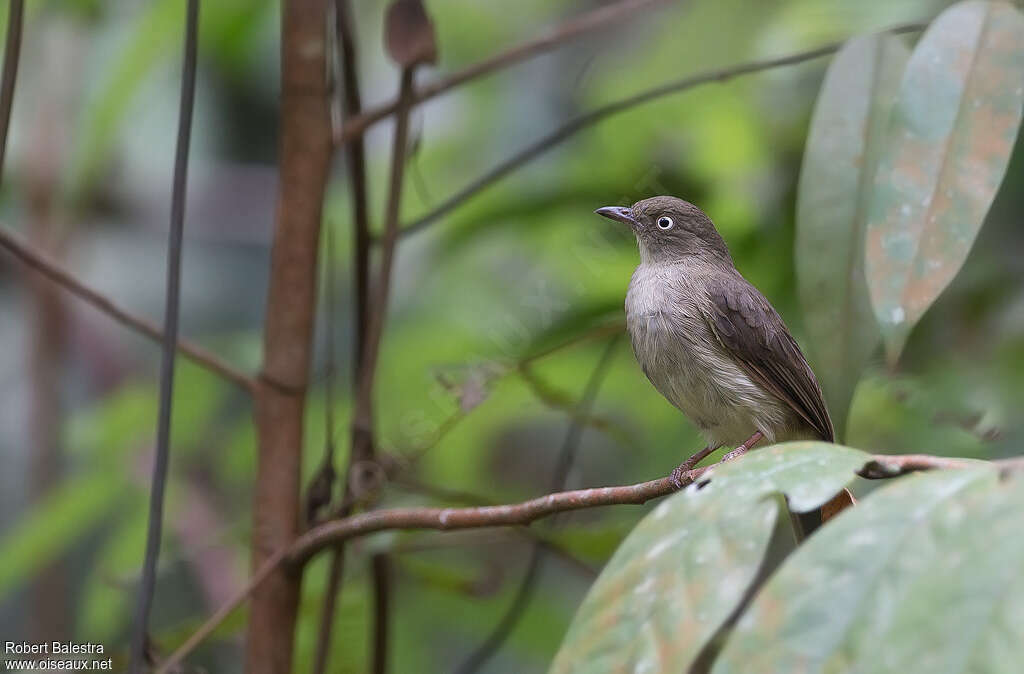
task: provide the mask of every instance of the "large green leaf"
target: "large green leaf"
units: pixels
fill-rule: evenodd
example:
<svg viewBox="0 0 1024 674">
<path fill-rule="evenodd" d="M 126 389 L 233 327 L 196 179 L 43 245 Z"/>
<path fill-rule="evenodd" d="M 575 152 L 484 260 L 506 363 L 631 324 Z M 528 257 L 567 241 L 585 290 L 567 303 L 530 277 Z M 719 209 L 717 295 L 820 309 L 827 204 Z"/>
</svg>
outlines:
<svg viewBox="0 0 1024 674">
<path fill-rule="evenodd" d="M 737 461 L 714 469 L 706 486 L 693 485 L 663 502 L 635 528 L 619 548 L 585 598 L 552 665 L 551 672 L 683 671 L 728 616 L 758 574 L 780 511 L 780 500 L 771 496 L 783 492 L 794 510 L 805 511 L 817 507 L 836 493 L 868 458 L 864 453 L 835 445 L 810 442 L 779 445 L 757 451 Z"/>
<path fill-rule="evenodd" d="M 1024 97 L 1024 17 L 1007 3 L 973 0 L 955 5 L 936 18 L 911 55 L 890 120 L 884 152 L 880 160 L 870 204 L 866 246 L 866 271 L 873 307 L 881 327 L 890 363 L 896 360 L 911 329 L 962 266 L 1003 177 L 1020 124 Z"/>
<path fill-rule="evenodd" d="M 1018 480 L 1000 481 L 996 469 L 981 467 L 911 476 L 879 490 L 821 530 L 784 562 L 780 570 L 764 587 L 732 633 L 713 671 L 717 674 L 736 672 L 891 672 L 895 673 L 1018 672 L 1024 657 L 1024 557 L 1024 485 Z"/>
<path fill-rule="evenodd" d="M 863 267 L 867 206 L 879 154 L 882 150 L 888 117 L 910 52 L 899 38 L 891 35 L 874 35 L 855 38 L 844 45 L 828 69 L 815 108 L 802 165 L 797 202 L 797 229 L 795 253 L 799 293 L 811 342 L 811 350 L 817 376 L 821 381 L 839 437 L 843 436 L 849 405 L 864 366 L 880 340 L 880 333 L 871 308 Z"/>
</svg>

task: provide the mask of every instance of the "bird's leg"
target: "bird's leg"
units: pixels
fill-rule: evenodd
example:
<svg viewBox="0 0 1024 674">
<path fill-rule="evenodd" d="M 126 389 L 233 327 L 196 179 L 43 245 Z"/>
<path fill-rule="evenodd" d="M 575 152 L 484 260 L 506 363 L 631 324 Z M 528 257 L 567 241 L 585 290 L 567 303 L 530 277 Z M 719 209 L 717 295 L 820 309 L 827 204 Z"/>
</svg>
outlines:
<svg viewBox="0 0 1024 674">
<path fill-rule="evenodd" d="M 683 488 L 682 480 L 684 475 L 698 464 L 702 460 L 720 447 L 721 445 L 712 446 L 708 445 L 688 458 L 673 470 L 670 477 L 674 486 L 678 489 Z"/>
<path fill-rule="evenodd" d="M 760 431 L 755 431 L 743 444 L 728 453 L 723 457 L 722 462 L 730 461 L 740 457 L 754 447 L 764 436 Z"/>
</svg>

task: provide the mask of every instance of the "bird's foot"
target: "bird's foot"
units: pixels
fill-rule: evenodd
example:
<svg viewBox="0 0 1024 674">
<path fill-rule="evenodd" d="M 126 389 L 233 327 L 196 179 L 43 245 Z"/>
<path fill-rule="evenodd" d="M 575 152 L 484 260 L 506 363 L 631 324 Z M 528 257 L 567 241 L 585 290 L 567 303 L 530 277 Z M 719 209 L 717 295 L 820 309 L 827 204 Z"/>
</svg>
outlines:
<svg viewBox="0 0 1024 674">
<path fill-rule="evenodd" d="M 756 431 L 754 434 L 738 447 L 728 453 L 723 457 L 722 462 L 732 461 L 742 456 L 755 446 L 764 436 L 760 431 Z"/>
<path fill-rule="evenodd" d="M 674 469 L 670 475 L 670 479 L 677 490 L 684 486 L 684 479 L 687 473 L 695 467 L 702 460 L 715 451 L 718 447 L 706 446 L 706 447 L 692 455 Z"/>
</svg>

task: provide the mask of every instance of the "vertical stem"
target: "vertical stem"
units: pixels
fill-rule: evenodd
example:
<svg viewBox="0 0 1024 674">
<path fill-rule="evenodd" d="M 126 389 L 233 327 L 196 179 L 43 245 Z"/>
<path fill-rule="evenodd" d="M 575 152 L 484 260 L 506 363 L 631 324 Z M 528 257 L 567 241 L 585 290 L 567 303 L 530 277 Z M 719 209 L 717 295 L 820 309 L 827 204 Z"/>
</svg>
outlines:
<svg viewBox="0 0 1024 674">
<path fill-rule="evenodd" d="M 351 188 L 354 252 L 355 324 L 354 352 L 353 357 L 355 377 L 358 378 L 367 325 L 370 245 L 369 220 L 364 137 L 360 134 L 346 147 L 346 161 Z M 344 118 L 349 119 L 358 116 L 362 110 L 361 92 L 359 82 L 355 30 L 349 0 L 336 0 L 336 29 L 339 54 Z"/>
<path fill-rule="evenodd" d="M 390 181 L 384 221 L 384 230 L 381 241 L 380 260 L 376 286 L 373 290 L 373 309 L 369 314 L 354 414 L 353 429 L 356 435 L 366 434 L 372 427 L 372 402 L 376 368 L 387 310 L 392 267 L 399 230 L 398 222 L 408 142 L 409 116 L 413 90 L 413 67 L 407 67 L 402 71 L 399 98 L 400 104 L 396 114 L 392 151 Z"/>
<path fill-rule="evenodd" d="M 305 396 L 308 383 L 316 299 L 317 251 L 324 193 L 331 157 L 331 133 L 327 76 L 326 29 L 328 0 L 288 0 L 283 3 L 281 60 L 282 72 L 279 185 L 268 292 L 264 342 L 264 362 L 256 398 L 256 421 L 258 432 L 258 463 L 253 508 L 253 570 L 296 537 L 300 519 L 300 484 Z M 245 672 L 249 674 L 281 674 L 290 673 L 301 578 L 278 568 L 253 592 L 247 637 Z"/>
<path fill-rule="evenodd" d="M 362 365 L 368 309 L 370 238 L 364 138 L 361 134 L 345 147 L 345 156 L 351 190 L 353 226 L 354 260 L 353 264 L 355 304 L 353 347 L 353 396 L 358 389 Z M 362 109 L 354 26 L 350 3 L 346 0 L 335 0 L 335 26 L 344 119 L 358 116 Z M 332 550 L 327 585 L 323 602 L 314 657 L 313 674 L 322 674 L 326 671 L 339 589 L 344 575 L 344 546 L 337 546 Z M 349 502 L 352 466 L 373 456 L 373 437 L 367 434 L 360 437 L 357 445 L 354 435 L 350 450 L 347 468 L 344 473 L 343 502 Z M 348 514 L 349 507 L 342 514 Z"/>
<path fill-rule="evenodd" d="M 169 460 L 170 431 L 175 358 L 177 353 L 178 324 L 180 295 L 181 258 L 189 149 L 195 86 L 199 0 L 189 0 L 187 9 L 180 108 L 173 181 L 171 216 L 168 251 L 165 312 L 160 380 L 160 395 L 155 459 L 152 473 L 148 528 L 144 563 L 136 607 L 131 644 L 130 672 L 142 672 L 148 637 L 148 624 L 155 586 L 155 577 L 162 531 L 163 503 Z"/>
<path fill-rule="evenodd" d="M 350 435 L 351 439 L 349 469 L 346 473 L 344 502 L 349 502 L 352 466 L 373 456 L 373 390 L 381 339 L 386 318 L 394 250 L 398 236 L 398 221 L 408 142 L 409 111 L 413 94 L 413 67 L 402 71 L 399 98 L 401 103 L 396 113 L 392 151 L 390 180 L 385 213 L 385 230 L 376 285 L 373 289 L 373 303 L 369 303 L 369 234 L 366 226 L 365 173 L 361 136 L 358 151 L 348 153 L 353 185 L 356 250 L 356 337 L 355 400 Z M 318 636 L 314 673 L 319 674 L 325 671 L 335 609 L 344 567 L 344 547 L 338 545 L 333 553 Z M 337 6 L 338 35 L 343 57 L 343 76 L 346 88 L 346 114 L 358 114 L 359 96 L 354 62 L 355 52 L 352 27 L 347 2 Z M 387 593 L 387 575 L 378 578 L 375 571 L 374 590 L 379 602 L 381 592 Z M 341 515 L 347 515 L 350 509 L 346 508 Z"/>
<path fill-rule="evenodd" d="M 372 557 L 372 573 L 375 592 L 374 615 L 374 637 L 372 655 L 372 666 L 371 671 L 375 674 L 386 674 L 387 670 L 390 628 L 391 578 L 391 567 L 389 554 L 379 553 Z"/>
<path fill-rule="evenodd" d="M 398 224 L 408 142 L 410 104 L 413 90 L 413 67 L 406 67 L 402 71 L 399 98 L 401 103 L 396 114 L 392 151 L 390 181 L 386 207 L 384 231 L 377 281 L 373 291 L 372 310 L 368 312 L 359 372 L 356 381 L 356 397 L 351 429 L 352 439 L 350 467 L 363 457 L 371 457 L 373 452 L 373 393 L 377 365 L 384 325 L 386 321 L 393 260 L 398 236 Z M 380 562 L 375 556 L 372 569 L 377 617 L 375 623 L 373 664 L 375 673 L 382 672 L 386 664 L 387 628 L 386 609 L 390 594 L 386 559 Z"/>
</svg>

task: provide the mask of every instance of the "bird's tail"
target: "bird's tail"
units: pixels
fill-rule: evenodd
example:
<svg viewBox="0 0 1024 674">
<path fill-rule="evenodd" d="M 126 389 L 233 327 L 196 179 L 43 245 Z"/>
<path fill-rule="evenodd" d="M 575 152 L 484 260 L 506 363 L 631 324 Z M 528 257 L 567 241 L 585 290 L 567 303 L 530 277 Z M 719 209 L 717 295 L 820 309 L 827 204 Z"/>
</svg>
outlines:
<svg viewBox="0 0 1024 674">
<path fill-rule="evenodd" d="M 802 537 L 807 537 L 825 522 L 834 517 L 847 508 L 857 503 L 849 489 L 844 488 L 818 509 L 804 513 L 797 513 L 796 518 Z"/>
</svg>

